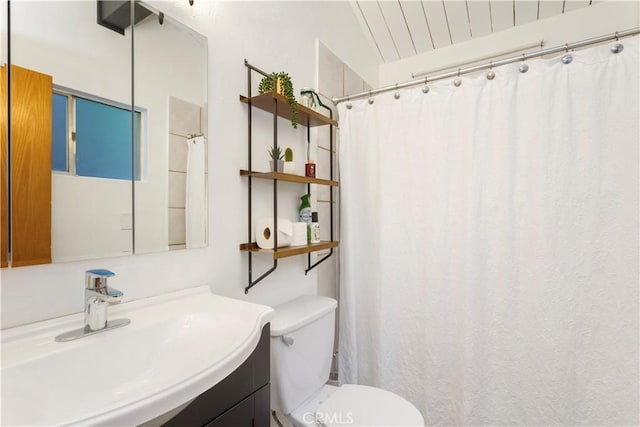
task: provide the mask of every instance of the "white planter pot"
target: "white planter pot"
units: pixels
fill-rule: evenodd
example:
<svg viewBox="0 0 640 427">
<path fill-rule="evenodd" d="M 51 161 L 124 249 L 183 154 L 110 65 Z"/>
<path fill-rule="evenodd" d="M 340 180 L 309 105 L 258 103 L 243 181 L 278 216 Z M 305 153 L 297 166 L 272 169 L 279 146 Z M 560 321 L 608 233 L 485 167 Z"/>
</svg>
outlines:
<svg viewBox="0 0 640 427">
<path fill-rule="evenodd" d="M 270 165 L 272 173 L 273 172 L 278 172 L 282 173 L 283 171 L 285 162 L 283 160 L 279 160 L 275 161 L 276 164 L 274 165 L 274 161 L 272 160 L 270 160 Z"/>
<path fill-rule="evenodd" d="M 295 174 L 295 162 L 291 161 L 289 162 L 285 161 L 284 163 L 283 170 L 284 173 L 293 174 Z"/>
</svg>

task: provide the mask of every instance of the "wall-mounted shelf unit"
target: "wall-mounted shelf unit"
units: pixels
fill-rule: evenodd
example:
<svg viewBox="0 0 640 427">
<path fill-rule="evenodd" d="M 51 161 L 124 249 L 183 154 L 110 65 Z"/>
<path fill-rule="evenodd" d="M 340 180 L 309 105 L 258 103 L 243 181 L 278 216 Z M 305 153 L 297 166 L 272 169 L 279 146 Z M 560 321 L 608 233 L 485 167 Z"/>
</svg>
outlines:
<svg viewBox="0 0 640 427">
<path fill-rule="evenodd" d="M 299 255 L 307 254 L 307 265 L 306 274 L 331 256 L 334 248 L 338 247 L 338 242 L 334 240 L 334 214 L 333 209 L 334 189 L 340 184 L 333 179 L 334 173 L 333 156 L 330 156 L 330 180 L 276 172 L 262 172 L 254 171 L 252 167 L 252 111 L 254 107 L 272 114 L 273 118 L 273 147 L 278 148 L 278 118 L 290 120 L 292 112 L 291 106 L 287 98 L 279 94 L 271 92 L 252 96 L 252 72 L 256 72 L 264 77 L 272 78 L 270 75 L 250 64 L 245 59 L 245 66 L 247 70 L 247 86 L 248 96 L 240 95 L 240 101 L 248 105 L 248 148 L 247 169 L 240 170 L 240 175 L 246 178 L 248 183 L 248 223 L 247 232 L 249 242 L 240 244 L 240 250 L 246 252 L 248 257 L 248 282 L 244 293 L 277 269 L 279 259 Z M 285 247 L 278 248 L 277 235 L 277 221 L 274 221 L 274 228 L 273 232 L 275 249 L 260 249 L 256 243 L 251 241 L 253 233 L 252 179 L 272 180 L 273 184 L 273 218 L 278 218 L 278 182 L 285 182 L 306 184 L 308 194 L 311 184 L 324 185 L 330 187 L 330 240 L 301 246 Z M 328 111 L 329 117 L 302 105 L 298 104 L 297 109 L 298 124 L 307 127 L 307 142 L 310 142 L 310 128 L 317 126 L 330 126 L 329 139 L 330 153 L 333 153 L 333 127 L 338 125 L 337 121 L 333 120 L 331 108 L 323 106 Z M 272 267 L 257 278 L 253 280 L 253 254 L 262 254 L 273 259 Z M 315 263 L 311 263 L 311 253 L 329 249 L 329 253 Z M 275 81 L 273 87 L 277 86 Z"/>
</svg>

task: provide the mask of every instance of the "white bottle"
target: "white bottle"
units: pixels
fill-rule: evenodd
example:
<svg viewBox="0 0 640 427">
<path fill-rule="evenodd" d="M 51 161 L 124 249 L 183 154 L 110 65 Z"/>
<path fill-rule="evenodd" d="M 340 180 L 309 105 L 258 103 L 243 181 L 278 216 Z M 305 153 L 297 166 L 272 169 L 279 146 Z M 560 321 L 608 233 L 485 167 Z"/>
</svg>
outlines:
<svg viewBox="0 0 640 427">
<path fill-rule="evenodd" d="M 318 213 L 316 212 L 312 212 L 312 221 L 310 225 L 309 224 L 310 236 L 310 243 L 320 243 L 320 227 L 318 221 Z"/>
</svg>

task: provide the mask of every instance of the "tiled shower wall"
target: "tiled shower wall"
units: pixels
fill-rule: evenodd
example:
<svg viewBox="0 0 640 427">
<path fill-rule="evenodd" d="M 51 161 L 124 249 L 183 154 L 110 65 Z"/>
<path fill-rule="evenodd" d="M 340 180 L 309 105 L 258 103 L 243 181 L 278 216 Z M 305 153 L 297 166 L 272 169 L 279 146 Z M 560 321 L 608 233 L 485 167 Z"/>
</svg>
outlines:
<svg viewBox="0 0 640 427">
<path fill-rule="evenodd" d="M 168 179 L 168 224 L 169 250 L 184 249 L 186 245 L 185 218 L 185 206 L 187 159 L 188 150 L 187 141 L 189 135 L 206 135 L 206 108 L 173 97 L 169 97 L 169 144 Z"/>
<path fill-rule="evenodd" d="M 339 121 L 337 109 L 331 101 L 331 98 L 362 92 L 372 88 L 361 77 L 325 46 L 318 41 L 318 91 L 325 105 L 332 107 L 333 118 Z M 338 129 L 334 129 L 334 134 L 333 154 L 330 150 L 329 127 L 319 127 L 317 137 L 318 144 L 317 157 L 317 163 L 318 177 L 329 179 L 330 161 L 332 155 L 334 159 L 334 179 L 340 181 L 339 170 L 339 159 L 337 155 L 337 149 L 339 142 Z M 334 255 L 318 267 L 318 294 L 339 300 L 339 247 L 334 250 Z M 318 197 L 317 202 L 320 227 L 322 240 L 330 240 L 330 189 L 326 186 L 317 186 Z M 340 240 L 339 202 L 340 192 L 339 186 L 334 192 L 334 240 Z M 334 361 L 332 369 L 332 380 L 337 380 L 337 366 Z M 337 343 L 338 337 L 337 329 L 339 321 L 339 317 L 336 323 L 335 346 L 336 352 L 338 347 Z M 318 259 L 326 255 L 329 251 L 324 251 L 316 254 Z"/>
</svg>

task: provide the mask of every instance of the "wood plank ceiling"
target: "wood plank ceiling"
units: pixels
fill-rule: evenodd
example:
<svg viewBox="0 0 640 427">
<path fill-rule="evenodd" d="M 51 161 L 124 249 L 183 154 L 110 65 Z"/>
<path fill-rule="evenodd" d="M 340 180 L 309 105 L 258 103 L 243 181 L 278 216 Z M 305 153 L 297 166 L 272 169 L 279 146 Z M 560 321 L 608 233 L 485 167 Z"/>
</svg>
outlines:
<svg viewBox="0 0 640 427">
<path fill-rule="evenodd" d="M 375 46 L 382 62 L 387 63 L 497 32 L 516 26 L 557 15 L 591 5 L 593 0 L 402 0 L 354 0 L 352 5 L 363 30 Z"/>
</svg>

